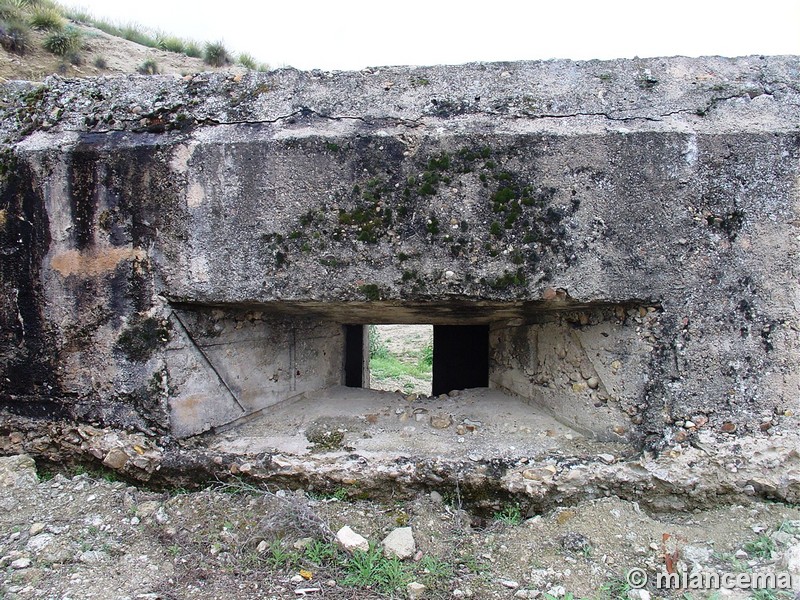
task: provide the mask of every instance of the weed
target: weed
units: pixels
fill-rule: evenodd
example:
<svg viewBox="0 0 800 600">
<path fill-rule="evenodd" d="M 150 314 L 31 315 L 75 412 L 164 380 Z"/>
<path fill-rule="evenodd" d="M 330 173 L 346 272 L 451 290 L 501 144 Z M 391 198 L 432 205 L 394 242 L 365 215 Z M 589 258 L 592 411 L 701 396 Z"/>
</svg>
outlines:
<svg viewBox="0 0 800 600">
<path fill-rule="evenodd" d="M 51 33 L 43 42 L 44 48 L 48 51 L 59 56 L 64 56 L 79 51 L 83 45 L 83 37 L 80 31 L 76 28 L 72 26 L 67 26 L 62 30 Z"/>
<path fill-rule="evenodd" d="M 246 53 L 241 53 L 238 58 L 238 63 L 242 66 L 246 68 L 251 70 L 255 70 L 257 66 L 255 59 L 251 55 Z"/>
<path fill-rule="evenodd" d="M 332 543 L 319 540 L 315 540 L 305 548 L 304 555 L 305 559 L 315 565 L 320 566 L 334 562 L 338 555 L 338 548 Z"/>
<path fill-rule="evenodd" d="M 14 22 L 22 21 L 24 17 L 24 13 L 21 7 L 17 5 L 17 3 L 6 0 L 0 3 L 0 20 Z"/>
<path fill-rule="evenodd" d="M 775 549 L 774 541 L 768 535 L 759 535 L 756 539 L 744 544 L 744 549 L 748 554 L 759 558 L 770 559 Z"/>
<path fill-rule="evenodd" d="M 138 25 L 133 23 L 129 23 L 121 28 L 119 36 L 127 40 L 147 47 L 156 48 L 158 47 L 158 39 L 144 30 Z"/>
<path fill-rule="evenodd" d="M 94 24 L 95 19 L 93 15 L 84 9 L 79 7 L 73 8 L 64 6 L 62 9 L 62 13 L 64 17 L 75 22 L 89 25 Z"/>
<path fill-rule="evenodd" d="M 420 350 L 420 363 L 429 367 L 432 367 L 433 361 L 433 345 L 431 340 Z"/>
<path fill-rule="evenodd" d="M 345 563 L 344 567 L 347 574 L 342 582 L 345 586 L 377 589 L 385 593 L 391 593 L 406 585 L 410 579 L 410 574 L 403 563 L 398 558 L 387 558 L 383 556 L 382 551 L 374 546 L 370 546 L 369 550 L 365 551 L 356 550 L 350 559 Z"/>
<path fill-rule="evenodd" d="M 43 8 L 34 9 L 29 19 L 29 23 L 34 29 L 46 31 L 60 31 L 65 27 L 66 23 L 59 11 L 53 8 Z"/>
<path fill-rule="evenodd" d="M 231 61 L 229 54 L 224 44 L 221 42 L 206 43 L 203 55 L 204 61 L 208 64 L 215 67 L 221 67 L 230 63 Z"/>
<path fill-rule="evenodd" d="M 423 579 L 428 586 L 439 581 L 447 580 L 453 577 L 454 573 L 452 565 L 446 561 L 442 560 L 430 555 L 426 555 L 419 561 L 419 567 L 422 571 L 423 575 Z"/>
<path fill-rule="evenodd" d="M 507 525 L 519 525 L 522 521 L 522 513 L 519 504 L 507 504 L 501 511 L 495 512 L 493 516 L 494 520 Z"/>
<path fill-rule="evenodd" d="M 159 69 L 158 65 L 156 61 L 152 59 L 149 59 L 144 62 L 137 68 L 137 72 L 143 75 L 155 75 L 159 73 Z"/>
<path fill-rule="evenodd" d="M 190 41 L 185 44 L 183 52 L 186 56 L 196 58 L 200 58 L 202 55 L 202 51 L 200 47 L 195 41 Z"/>
<path fill-rule="evenodd" d="M 777 526 L 777 531 L 789 534 L 794 535 L 800 534 L 800 521 L 783 521 Z"/>
<path fill-rule="evenodd" d="M 297 553 L 285 549 L 281 539 L 276 539 L 269 545 L 266 561 L 268 565 L 275 569 L 292 567 L 297 564 L 299 558 Z"/>
<path fill-rule="evenodd" d="M 94 58 L 93 64 L 96 68 L 101 69 L 106 69 L 108 66 L 107 62 L 105 58 L 101 56 L 98 56 Z"/>
<path fill-rule="evenodd" d="M 616 600 L 627 599 L 631 586 L 625 577 L 614 577 L 602 585 L 600 589 L 601 599 L 604 600 Z"/>
<path fill-rule="evenodd" d="M 160 35 L 157 39 L 157 45 L 159 49 L 176 53 L 184 53 L 186 44 L 182 39 L 175 36 L 164 36 Z"/>
<path fill-rule="evenodd" d="M 25 53 L 29 45 L 29 31 L 26 25 L 20 22 L 13 21 L 9 22 L 0 22 L 0 45 L 5 51 L 21 55 Z"/>
<path fill-rule="evenodd" d="M 358 288 L 361 293 L 370 301 L 375 301 L 379 300 L 381 296 L 381 292 L 379 287 L 375 284 L 364 284 Z"/>
<path fill-rule="evenodd" d="M 789 600 L 794 597 L 792 594 L 784 590 L 766 589 L 757 589 L 753 590 L 751 598 L 754 600 Z"/>
</svg>

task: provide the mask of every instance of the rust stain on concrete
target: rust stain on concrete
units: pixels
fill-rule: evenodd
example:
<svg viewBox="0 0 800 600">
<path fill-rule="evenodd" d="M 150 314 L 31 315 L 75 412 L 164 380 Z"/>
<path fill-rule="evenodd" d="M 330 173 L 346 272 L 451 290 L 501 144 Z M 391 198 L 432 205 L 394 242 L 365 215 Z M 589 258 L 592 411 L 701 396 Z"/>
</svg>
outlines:
<svg viewBox="0 0 800 600">
<path fill-rule="evenodd" d="M 110 248 L 94 249 L 84 252 L 73 250 L 66 251 L 53 256 L 50 262 L 51 268 L 58 272 L 65 277 L 72 275 L 97 276 L 112 271 L 123 261 L 132 260 L 144 260 L 147 256 L 146 252 L 142 249 L 127 247 L 114 247 Z"/>
</svg>

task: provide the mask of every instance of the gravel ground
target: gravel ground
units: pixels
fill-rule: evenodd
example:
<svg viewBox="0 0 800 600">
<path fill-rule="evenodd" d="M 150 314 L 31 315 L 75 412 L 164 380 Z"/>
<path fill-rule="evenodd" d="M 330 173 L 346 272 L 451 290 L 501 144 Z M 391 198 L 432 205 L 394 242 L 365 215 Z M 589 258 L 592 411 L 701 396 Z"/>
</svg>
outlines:
<svg viewBox="0 0 800 600">
<path fill-rule="evenodd" d="M 19 456 L 0 458 L 0 599 L 212 599 L 234 597 L 245 599 L 322 598 L 407 598 L 409 582 L 425 585 L 421 598 L 540 598 L 645 599 L 647 595 L 630 589 L 624 577 L 631 568 L 642 568 L 653 578 L 669 560 L 675 568 L 738 573 L 794 573 L 796 587 L 800 579 L 800 509 L 763 501 L 691 513 L 645 514 L 637 504 L 610 497 L 558 509 L 543 515 L 527 515 L 524 506 L 509 505 L 497 515 L 474 515 L 460 506 L 457 490 L 434 491 L 409 501 L 388 504 L 350 497 L 346 488 L 324 497 L 307 492 L 256 488 L 239 483 L 214 485 L 202 490 L 149 491 L 89 474 L 72 475 L 37 473 L 32 458 Z M 414 555 L 405 561 L 379 559 L 379 553 L 352 556 L 338 546 L 334 534 L 346 524 L 378 547 L 387 534 L 401 526 L 411 527 L 415 542 Z M 796 591 L 762 590 L 757 592 L 684 590 L 667 592 L 649 588 L 653 598 L 754 598 L 765 600 L 795 597 Z M 356 559 L 372 556 L 373 563 L 357 569 Z"/>
</svg>

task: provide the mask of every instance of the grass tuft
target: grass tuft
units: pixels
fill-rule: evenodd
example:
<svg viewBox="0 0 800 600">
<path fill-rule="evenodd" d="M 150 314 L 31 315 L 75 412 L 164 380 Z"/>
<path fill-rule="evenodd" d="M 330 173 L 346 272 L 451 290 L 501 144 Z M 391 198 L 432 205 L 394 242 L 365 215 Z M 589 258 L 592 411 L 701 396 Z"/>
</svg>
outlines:
<svg viewBox="0 0 800 600">
<path fill-rule="evenodd" d="M 29 29 L 23 22 L 8 22 L 0 21 L 0 45 L 5 51 L 21 55 L 24 54 L 29 46 Z"/>
<path fill-rule="evenodd" d="M 222 42 L 215 42 L 213 43 L 206 43 L 203 56 L 205 62 L 210 65 L 216 67 L 223 67 L 231 62 L 230 56 L 226 48 Z"/>
<path fill-rule="evenodd" d="M 59 31 L 63 29 L 67 23 L 59 11 L 53 8 L 48 8 L 44 7 L 35 9 L 30 15 L 29 22 L 32 28 L 44 31 Z"/>
<path fill-rule="evenodd" d="M 159 49 L 176 53 L 184 53 L 187 43 L 179 37 L 173 36 L 158 35 L 157 44 Z"/>
<path fill-rule="evenodd" d="M 252 55 L 245 53 L 239 54 L 238 62 L 240 65 L 248 69 L 253 70 L 257 69 L 257 64 L 255 60 Z"/>
<path fill-rule="evenodd" d="M 149 34 L 138 25 L 133 23 L 129 23 L 122 28 L 121 33 L 123 38 L 127 40 L 147 47 L 156 48 L 158 47 L 158 39 L 154 36 Z"/>
<path fill-rule="evenodd" d="M 79 51 L 83 45 L 83 36 L 79 30 L 71 26 L 67 26 L 63 30 L 51 33 L 44 41 L 44 48 L 50 52 L 59 56 L 65 56 Z"/>
<path fill-rule="evenodd" d="M 202 57 L 202 51 L 200 47 L 196 42 L 192 41 L 188 41 L 185 45 L 183 51 L 185 55 L 189 57 L 198 58 Z"/>
<path fill-rule="evenodd" d="M 23 20 L 25 15 L 22 9 L 13 2 L 6 0 L 0 1 L 0 20 L 8 22 L 18 22 Z"/>
<path fill-rule="evenodd" d="M 156 61 L 152 59 L 149 59 L 144 62 L 137 68 L 137 72 L 144 75 L 155 75 L 159 73 L 159 69 L 158 65 Z"/>
</svg>

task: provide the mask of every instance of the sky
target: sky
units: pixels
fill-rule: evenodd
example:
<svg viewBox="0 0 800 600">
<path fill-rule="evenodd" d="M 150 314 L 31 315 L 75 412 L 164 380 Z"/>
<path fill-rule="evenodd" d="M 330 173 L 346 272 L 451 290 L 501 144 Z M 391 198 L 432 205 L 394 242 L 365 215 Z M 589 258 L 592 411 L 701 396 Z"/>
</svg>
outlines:
<svg viewBox="0 0 800 600">
<path fill-rule="evenodd" d="M 396 2 L 351 0 L 296 0 L 292 2 L 259 0 L 59 0 L 65 5 L 84 8 L 97 17 L 121 23 L 133 23 L 202 42 L 222 40 L 232 53 L 246 52 L 273 67 L 293 66 L 300 69 L 353 70 L 376 66 L 454 64 L 477 61 L 545 60 L 559 57 L 580 60 L 684 55 L 689 56 L 711 55 L 736 56 L 755 54 L 800 54 L 800 0 L 634 0 L 479 0 L 405 0 Z"/>
</svg>

